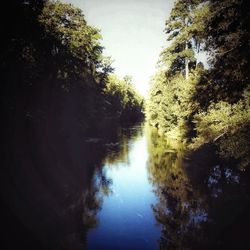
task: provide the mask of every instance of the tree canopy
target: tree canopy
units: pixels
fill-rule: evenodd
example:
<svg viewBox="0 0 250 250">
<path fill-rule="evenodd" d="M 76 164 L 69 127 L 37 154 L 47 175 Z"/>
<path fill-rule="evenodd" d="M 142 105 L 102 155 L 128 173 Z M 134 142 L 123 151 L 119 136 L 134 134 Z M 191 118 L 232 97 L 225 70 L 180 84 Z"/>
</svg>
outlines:
<svg viewBox="0 0 250 250">
<path fill-rule="evenodd" d="M 250 33 L 246 26 L 249 21 L 249 6 L 246 1 L 231 1 L 227 0 L 219 1 L 186 1 L 178 0 L 175 5 L 166 24 L 165 32 L 170 43 L 162 52 L 160 58 L 159 69 L 152 81 L 150 96 L 147 105 L 147 118 L 152 125 L 158 128 L 159 133 L 168 136 L 187 142 L 192 149 L 198 147 L 205 143 L 216 143 L 224 156 L 242 158 L 244 167 L 249 166 L 249 144 L 242 138 L 249 138 L 248 130 L 250 121 L 249 98 L 249 37 Z M 203 59 L 208 61 L 209 66 L 206 70 L 201 62 L 197 63 L 196 54 L 203 50 L 209 56 Z M 237 140 L 237 145 L 232 142 Z"/>
</svg>

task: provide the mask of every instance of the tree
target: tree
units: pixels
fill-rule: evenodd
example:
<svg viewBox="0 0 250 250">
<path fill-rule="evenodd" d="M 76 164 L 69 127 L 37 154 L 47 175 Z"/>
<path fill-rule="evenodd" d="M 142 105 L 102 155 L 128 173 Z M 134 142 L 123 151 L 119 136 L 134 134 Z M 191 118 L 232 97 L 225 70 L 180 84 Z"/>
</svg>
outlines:
<svg viewBox="0 0 250 250">
<path fill-rule="evenodd" d="M 210 54 L 210 68 L 202 77 L 200 82 L 197 86 L 195 98 L 199 102 L 202 109 L 206 109 L 211 102 L 225 101 L 230 103 L 234 103 L 240 100 L 245 89 L 249 84 L 250 75 L 249 66 L 250 51 L 249 40 L 250 34 L 248 26 L 250 21 L 250 9 L 248 1 L 234 0 L 224 0 L 222 1 L 211 1 L 208 6 L 209 8 L 206 20 L 204 24 L 202 35 L 205 41 L 206 49 Z"/>
<path fill-rule="evenodd" d="M 196 7 L 197 7 L 198 1 L 192 0 L 186 1 L 180 0 L 175 3 L 175 5 L 170 14 L 170 16 L 166 23 L 165 31 L 168 36 L 167 41 L 171 42 L 169 46 L 161 52 L 161 61 L 163 64 L 167 64 L 168 69 L 167 70 L 169 76 L 172 76 L 178 72 L 185 72 L 185 78 L 188 79 L 190 68 L 193 68 L 195 61 L 196 63 L 195 55 L 193 47 L 193 41 L 194 37 L 190 30 L 194 18 L 193 13 Z"/>
<path fill-rule="evenodd" d="M 110 105 L 109 106 L 109 110 L 113 113 L 115 113 L 118 119 L 123 122 L 131 122 L 139 120 L 143 117 L 143 98 L 139 95 L 137 93 L 132 83 L 130 84 L 123 79 L 119 79 L 115 74 L 109 75 L 105 90 L 105 94 L 107 95 L 107 101 Z"/>
<path fill-rule="evenodd" d="M 57 70 L 60 75 L 73 76 L 77 77 L 90 74 L 94 75 L 98 67 L 102 67 L 101 61 L 103 48 L 100 44 L 101 36 L 99 30 L 88 25 L 85 20 L 81 10 L 72 6 L 71 4 L 63 4 L 57 1 L 55 2 L 47 1 L 39 18 L 40 23 L 44 26 L 47 35 L 52 43 L 52 55 L 58 58 L 57 62 L 60 61 L 62 65 Z M 63 56 L 66 59 L 62 60 Z"/>
</svg>

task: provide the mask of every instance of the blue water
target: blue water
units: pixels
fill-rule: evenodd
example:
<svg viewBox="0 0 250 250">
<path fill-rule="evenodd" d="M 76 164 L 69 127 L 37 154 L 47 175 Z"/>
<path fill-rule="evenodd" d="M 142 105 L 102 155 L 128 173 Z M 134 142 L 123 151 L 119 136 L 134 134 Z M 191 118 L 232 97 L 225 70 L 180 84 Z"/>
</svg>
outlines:
<svg viewBox="0 0 250 250">
<path fill-rule="evenodd" d="M 157 202 L 157 198 L 153 192 L 153 188 L 148 179 L 147 163 L 148 157 L 148 153 L 146 139 L 144 135 L 134 138 L 127 140 L 128 153 L 124 159 L 118 160 L 112 163 L 110 161 L 104 162 L 103 170 L 106 176 L 111 182 L 109 196 L 99 192 L 103 200 L 102 207 L 97 216 L 99 222 L 96 228 L 89 231 L 87 241 L 87 245 L 88 249 L 110 249 L 158 249 L 158 241 L 160 237 L 160 228 L 157 224 L 151 206 Z"/>
</svg>

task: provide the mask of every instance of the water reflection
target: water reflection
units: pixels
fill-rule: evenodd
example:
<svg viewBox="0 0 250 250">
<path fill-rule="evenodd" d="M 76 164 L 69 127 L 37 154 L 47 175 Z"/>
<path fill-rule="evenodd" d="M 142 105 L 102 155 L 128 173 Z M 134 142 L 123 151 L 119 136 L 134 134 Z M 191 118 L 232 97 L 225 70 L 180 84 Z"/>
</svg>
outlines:
<svg viewBox="0 0 250 250">
<path fill-rule="evenodd" d="M 116 190 L 112 188 L 114 184 L 114 177 L 108 175 L 108 169 L 117 169 L 120 165 L 129 166 L 130 162 L 129 153 L 136 140 L 142 136 L 142 128 L 136 126 L 129 129 L 124 128 L 120 128 L 110 135 L 106 135 L 106 137 L 98 138 L 93 137 L 85 139 L 83 144 L 85 145 L 84 152 L 85 157 L 87 157 L 84 162 L 86 165 L 86 160 L 91 162 L 85 170 L 90 171 L 90 175 L 86 176 L 87 172 L 85 172 L 85 176 L 88 182 L 88 186 L 82 184 L 83 190 L 77 195 L 79 196 L 71 194 L 71 204 L 65 209 L 65 213 L 72 218 L 74 218 L 74 223 L 77 225 L 71 233 L 64 235 L 63 239 L 57 245 L 58 249 L 95 249 L 91 245 L 89 248 L 89 236 L 87 236 L 90 230 L 99 229 L 103 223 L 108 227 L 112 228 L 117 221 L 113 219 L 113 223 L 106 223 L 104 219 L 99 216 L 100 212 L 104 211 L 105 205 L 105 200 L 113 196 L 118 197 L 121 201 L 121 199 Z M 105 244 L 111 243 L 112 239 L 105 242 L 102 238 L 99 242 L 101 245 L 101 249 L 105 249 Z M 109 212 L 112 219 L 114 214 L 109 206 Z M 96 235 L 94 238 L 94 242 L 98 242 Z M 113 211 L 119 212 L 119 208 Z M 102 237 L 106 234 L 103 232 Z"/>
<path fill-rule="evenodd" d="M 104 161 L 103 171 L 107 179 L 112 180 L 109 187 L 111 191 L 108 196 L 101 193 L 103 201 L 102 209 L 98 215 L 99 223 L 97 228 L 89 232 L 88 239 L 88 249 L 158 249 L 157 244 L 160 234 L 159 228 L 156 226 L 156 222 L 150 205 L 156 203 L 156 197 L 152 191 L 152 187 L 148 180 L 147 163 L 148 155 L 145 137 L 143 135 L 143 129 L 139 127 L 134 127 L 125 131 L 119 144 L 121 149 L 107 156 Z"/>
<path fill-rule="evenodd" d="M 150 174 L 150 179 L 155 188 L 155 192 L 159 198 L 159 202 L 152 207 L 157 220 L 162 226 L 160 245 L 160 249 L 245 249 L 249 244 L 248 236 L 245 235 L 248 229 L 249 216 L 247 212 L 249 211 L 249 178 L 241 172 L 237 170 L 236 165 L 219 158 L 214 149 L 211 145 L 207 145 L 192 154 L 185 152 L 183 145 L 179 145 L 175 142 L 171 142 L 159 137 L 155 131 L 151 129 L 147 134 L 147 138 L 149 150 L 149 159 L 148 166 Z"/>
<path fill-rule="evenodd" d="M 249 171 L 242 172 L 236 168 L 236 162 L 220 159 L 211 145 L 206 145 L 193 153 L 187 153 L 183 145 L 165 140 L 157 135 L 155 130 L 139 126 L 121 129 L 98 137 L 94 134 L 87 138 L 83 137 L 75 130 L 65 130 L 63 136 L 56 126 L 49 130 L 45 127 L 29 128 L 29 134 L 24 134 L 9 144 L 17 151 L 20 158 L 8 156 L 9 164 L 1 181 L 4 202 L 13 210 L 6 213 L 11 226 L 11 220 L 15 215 L 25 227 L 21 227 L 20 233 L 27 229 L 27 234 L 38 240 L 35 249 L 54 249 L 170 249 L 250 249 L 248 235 L 250 222 L 249 213 L 250 209 Z"/>
<path fill-rule="evenodd" d="M 16 234 L 11 237 L 20 239 L 27 248 L 34 249 L 86 249 L 87 239 L 87 233 L 90 228 L 95 228 L 98 224 L 97 214 L 101 209 L 103 202 L 102 193 L 106 196 L 112 193 L 110 187 L 112 180 L 106 175 L 102 162 L 118 162 L 127 157 L 129 139 L 141 134 L 136 130 L 130 130 L 126 133 L 121 129 L 117 132 L 117 126 L 110 125 L 109 129 L 98 133 L 93 132 L 85 135 L 66 114 L 64 123 L 53 118 L 55 113 L 51 112 L 51 118 L 46 119 L 46 122 L 37 124 L 28 121 L 22 126 L 16 126 L 13 130 L 14 136 L 9 138 L 6 148 L 5 163 L 0 178 L 1 206 L 4 210 L 4 226 L 7 230 L 14 227 Z"/>
</svg>

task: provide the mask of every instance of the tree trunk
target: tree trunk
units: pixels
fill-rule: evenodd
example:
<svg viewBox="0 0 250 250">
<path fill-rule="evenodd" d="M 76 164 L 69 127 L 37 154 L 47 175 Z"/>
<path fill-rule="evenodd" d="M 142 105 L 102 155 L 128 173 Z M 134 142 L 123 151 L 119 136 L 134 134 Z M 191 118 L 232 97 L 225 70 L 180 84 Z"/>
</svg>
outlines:
<svg viewBox="0 0 250 250">
<path fill-rule="evenodd" d="M 189 60 L 186 56 L 185 61 L 185 78 L 187 81 L 189 74 Z M 188 43 L 186 40 L 185 50 L 189 49 L 188 48 Z"/>
<path fill-rule="evenodd" d="M 185 79 L 187 80 L 189 76 L 189 61 L 188 57 L 185 57 Z M 186 29 L 188 26 L 188 17 L 186 17 L 184 22 L 185 22 Z M 187 52 L 188 46 L 188 41 L 186 41 L 185 44 L 185 49 Z"/>
</svg>

